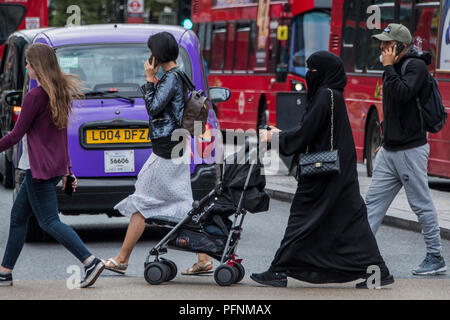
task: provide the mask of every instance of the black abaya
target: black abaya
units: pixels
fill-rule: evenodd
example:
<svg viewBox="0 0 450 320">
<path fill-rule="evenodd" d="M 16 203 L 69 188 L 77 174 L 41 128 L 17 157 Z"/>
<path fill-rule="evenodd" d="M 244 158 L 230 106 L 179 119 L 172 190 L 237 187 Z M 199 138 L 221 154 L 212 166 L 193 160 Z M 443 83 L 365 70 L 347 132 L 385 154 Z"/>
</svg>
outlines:
<svg viewBox="0 0 450 320">
<path fill-rule="evenodd" d="M 372 265 L 379 266 L 384 277 L 389 272 L 381 256 L 374 236 L 369 226 L 365 204 L 360 194 L 356 165 L 356 152 L 346 108 L 342 92 L 346 84 L 346 77 L 340 59 L 328 52 L 320 52 L 311 56 L 308 62 L 308 68 L 318 69 L 320 81 L 313 96 L 309 98 L 307 112 L 301 126 L 279 133 L 280 153 L 287 156 L 295 154 L 304 153 L 309 145 L 309 152 L 330 150 L 331 118 L 331 100 L 328 88 L 332 88 L 334 95 L 334 148 L 339 150 L 341 173 L 335 176 L 316 178 L 300 178 L 292 204 L 287 228 L 283 239 L 270 268 L 271 272 L 286 272 L 288 276 L 312 283 L 340 283 L 368 277 L 367 268 Z"/>
</svg>

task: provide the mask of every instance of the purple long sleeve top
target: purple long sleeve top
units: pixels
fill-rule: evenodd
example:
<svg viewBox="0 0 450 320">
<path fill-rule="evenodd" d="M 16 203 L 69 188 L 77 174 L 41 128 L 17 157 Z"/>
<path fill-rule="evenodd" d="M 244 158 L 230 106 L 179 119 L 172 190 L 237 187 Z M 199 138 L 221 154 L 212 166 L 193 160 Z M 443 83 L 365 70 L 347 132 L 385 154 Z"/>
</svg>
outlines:
<svg viewBox="0 0 450 320">
<path fill-rule="evenodd" d="M 20 115 L 12 131 L 7 135 L 0 139 L 0 152 L 9 149 L 20 141 L 26 133 L 31 172 L 34 179 L 48 180 L 54 177 L 67 175 L 71 173 L 70 159 L 68 149 L 67 128 L 59 129 L 52 123 L 49 107 L 49 97 L 42 87 L 38 86 L 27 93 L 24 98 Z"/>
</svg>

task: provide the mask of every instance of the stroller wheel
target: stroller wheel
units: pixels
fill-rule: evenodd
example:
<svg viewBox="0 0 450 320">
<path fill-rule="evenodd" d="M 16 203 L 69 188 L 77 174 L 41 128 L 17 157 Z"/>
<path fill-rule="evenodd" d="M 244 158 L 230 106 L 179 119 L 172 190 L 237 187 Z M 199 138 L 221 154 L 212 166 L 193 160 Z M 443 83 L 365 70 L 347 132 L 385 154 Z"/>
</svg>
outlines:
<svg viewBox="0 0 450 320">
<path fill-rule="evenodd" d="M 165 281 L 169 281 L 173 280 L 176 276 L 178 271 L 176 264 L 173 261 L 162 258 L 160 259 L 161 263 L 168 267 L 169 268 L 169 272 L 167 272 L 167 275 Z"/>
<path fill-rule="evenodd" d="M 233 269 L 234 267 L 237 274 L 237 278 L 235 282 L 236 283 L 238 283 L 243 280 L 243 279 L 245 275 L 245 269 L 243 265 L 239 263 L 234 263 Z"/>
<path fill-rule="evenodd" d="M 160 284 L 165 281 L 169 272 L 169 267 L 162 263 L 158 262 L 153 262 L 148 264 L 145 268 L 144 275 L 145 280 L 150 284 L 152 285 L 156 285 Z"/>
<path fill-rule="evenodd" d="M 238 277 L 238 273 L 236 269 L 226 264 L 220 266 L 215 270 L 214 274 L 214 278 L 217 284 L 221 286 L 229 286 L 236 282 L 236 281 Z"/>
</svg>

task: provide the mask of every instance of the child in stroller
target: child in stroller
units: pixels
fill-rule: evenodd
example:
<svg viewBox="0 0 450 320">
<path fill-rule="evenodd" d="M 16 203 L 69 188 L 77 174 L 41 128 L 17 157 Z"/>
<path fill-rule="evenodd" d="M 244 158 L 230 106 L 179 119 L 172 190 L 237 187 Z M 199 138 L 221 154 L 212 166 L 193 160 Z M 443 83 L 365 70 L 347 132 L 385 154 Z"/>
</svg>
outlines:
<svg viewBox="0 0 450 320">
<path fill-rule="evenodd" d="M 209 194 L 199 201 L 194 201 L 193 207 L 183 219 L 179 220 L 171 217 L 159 216 L 153 217 L 146 220 L 149 225 L 165 226 L 173 229 L 151 250 L 146 258 L 144 276 L 147 282 L 154 285 L 174 279 L 177 274 L 177 266 L 173 261 L 159 257 L 167 252 L 168 247 L 191 252 L 207 254 L 220 262 L 214 273 L 215 282 L 222 286 L 227 286 L 240 281 L 244 278 L 245 270 L 241 263 L 242 259 L 237 258 L 236 252 L 242 229 L 243 222 L 247 211 L 254 213 L 267 211 L 269 206 L 269 196 L 264 192 L 265 178 L 261 173 L 262 165 L 254 154 L 258 154 L 257 148 L 250 149 L 250 141 L 246 140 L 244 148 L 226 160 L 223 166 L 221 181 Z M 151 256 L 154 256 L 154 261 L 150 262 Z M 233 215 L 233 220 L 228 219 Z"/>
</svg>

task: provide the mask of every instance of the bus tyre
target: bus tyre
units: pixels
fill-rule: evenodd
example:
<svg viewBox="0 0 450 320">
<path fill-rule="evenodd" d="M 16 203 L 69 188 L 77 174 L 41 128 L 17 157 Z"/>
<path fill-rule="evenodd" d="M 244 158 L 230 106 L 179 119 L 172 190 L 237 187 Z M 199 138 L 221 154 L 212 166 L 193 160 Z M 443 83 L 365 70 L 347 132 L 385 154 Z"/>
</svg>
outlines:
<svg viewBox="0 0 450 320">
<path fill-rule="evenodd" d="M 368 121 L 366 139 L 366 143 L 365 152 L 367 176 L 372 177 L 373 170 L 373 166 L 375 162 L 376 153 L 375 155 L 376 149 L 380 146 L 381 142 L 379 122 L 379 118 L 377 112 L 371 112 Z"/>
</svg>

